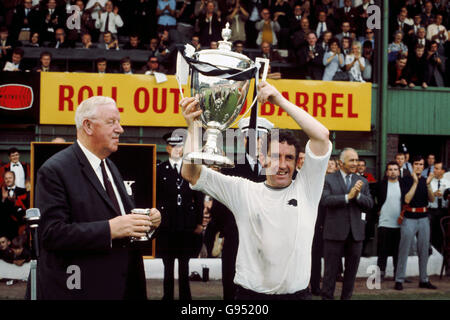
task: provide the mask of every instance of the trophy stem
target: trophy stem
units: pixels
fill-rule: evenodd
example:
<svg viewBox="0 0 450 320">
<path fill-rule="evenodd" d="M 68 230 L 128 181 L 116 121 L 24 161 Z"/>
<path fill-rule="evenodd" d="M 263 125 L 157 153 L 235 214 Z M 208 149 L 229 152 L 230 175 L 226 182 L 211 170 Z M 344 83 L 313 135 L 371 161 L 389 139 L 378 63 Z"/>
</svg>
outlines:
<svg viewBox="0 0 450 320">
<path fill-rule="evenodd" d="M 217 143 L 218 137 L 220 133 L 220 130 L 212 128 L 208 128 L 206 131 L 206 143 L 203 149 L 204 152 L 210 154 L 220 154 L 218 149 L 217 147 Z"/>
</svg>

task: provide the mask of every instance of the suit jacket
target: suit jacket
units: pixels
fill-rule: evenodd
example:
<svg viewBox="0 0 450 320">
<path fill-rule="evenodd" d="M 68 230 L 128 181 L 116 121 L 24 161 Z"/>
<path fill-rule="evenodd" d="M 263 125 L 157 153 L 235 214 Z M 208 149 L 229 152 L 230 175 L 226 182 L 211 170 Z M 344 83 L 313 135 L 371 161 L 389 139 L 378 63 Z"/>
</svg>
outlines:
<svg viewBox="0 0 450 320">
<path fill-rule="evenodd" d="M 117 214 L 111 201 L 89 162 L 78 144 L 75 143 L 54 155 L 43 164 L 37 173 L 36 194 L 36 207 L 41 209 L 41 218 L 39 233 L 40 256 L 37 269 L 37 289 L 38 299 L 106 299 L 110 300 L 123 299 L 126 291 L 134 293 L 136 299 L 146 299 L 146 288 L 142 257 L 139 251 L 131 247 L 128 239 L 111 240 L 110 229 L 108 220 L 115 218 Z M 119 192 L 126 213 L 135 207 L 125 188 L 122 177 L 114 163 L 107 159 L 107 163 Z M 77 266 L 80 272 L 80 289 L 69 289 L 67 283 L 70 283 L 70 266 Z"/>
<path fill-rule="evenodd" d="M 365 222 L 362 218 L 362 212 L 366 213 L 373 207 L 373 201 L 371 196 L 367 179 L 352 173 L 351 184 L 352 188 L 358 180 L 362 180 L 364 184 L 360 193 L 359 199 L 355 198 L 351 200 L 350 199 L 348 205 L 345 201 L 345 196 L 348 192 L 343 178 L 339 169 L 336 173 L 326 175 L 324 188 L 320 204 L 326 208 L 324 228 L 323 236 L 325 240 L 333 240 L 344 241 L 348 236 L 351 230 L 354 241 L 361 241 L 365 239 Z"/>
<path fill-rule="evenodd" d="M 309 53 L 309 45 L 305 43 L 305 46 L 300 49 L 298 53 L 299 64 L 303 71 L 301 72 L 306 72 L 305 76 L 310 76 L 312 80 L 321 80 L 323 76 L 324 68 L 323 61 L 324 51 L 322 47 L 318 44 L 314 47 L 315 53 L 314 59 L 308 61 Z"/>
<path fill-rule="evenodd" d="M 340 8 L 336 9 L 335 14 L 336 19 L 338 22 L 339 26 L 341 25 L 343 21 L 349 21 L 352 28 L 352 32 L 353 32 L 359 17 L 359 13 L 357 9 L 353 7 L 350 9 L 348 13 L 345 13 L 345 10 L 343 6 L 342 8 Z"/>
</svg>

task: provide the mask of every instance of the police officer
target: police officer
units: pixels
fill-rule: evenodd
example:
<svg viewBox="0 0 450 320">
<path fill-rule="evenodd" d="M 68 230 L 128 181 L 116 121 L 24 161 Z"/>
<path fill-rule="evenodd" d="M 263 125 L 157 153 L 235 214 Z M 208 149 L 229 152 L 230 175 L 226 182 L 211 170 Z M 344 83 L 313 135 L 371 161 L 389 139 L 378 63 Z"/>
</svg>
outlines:
<svg viewBox="0 0 450 320">
<path fill-rule="evenodd" d="M 157 238 L 157 255 L 162 258 L 164 266 L 164 291 L 163 300 L 174 300 L 174 260 L 178 258 L 179 286 L 179 294 L 180 300 L 191 300 L 191 295 L 189 281 L 189 259 L 194 255 L 201 237 L 202 227 L 203 197 L 202 193 L 191 190 L 188 182 L 181 177 L 181 171 L 183 151 L 183 136 L 170 133 L 163 136 L 167 144 L 166 150 L 169 155 L 169 159 L 157 165 L 157 207 L 161 214 L 162 220 Z"/>
<path fill-rule="evenodd" d="M 239 242 L 238 230 L 234 216 L 224 205 L 219 210 L 221 214 L 216 213 L 216 216 L 222 215 L 216 219 L 221 223 L 220 229 L 224 237 L 222 253 L 222 277 L 224 300 L 234 300 L 235 294 L 235 290 L 234 279 L 237 253 Z M 249 139 L 249 126 L 250 118 L 244 118 L 239 121 L 238 127 L 241 133 L 244 137 L 244 143 L 246 151 L 244 159 L 240 159 L 235 163 L 235 167 L 231 169 L 222 169 L 223 174 L 241 177 L 257 182 L 264 182 L 266 178 L 264 174 L 261 163 L 250 155 L 247 147 Z M 260 136 L 269 132 L 274 127 L 273 123 L 262 117 L 257 117 L 257 123 L 258 145 Z"/>
</svg>

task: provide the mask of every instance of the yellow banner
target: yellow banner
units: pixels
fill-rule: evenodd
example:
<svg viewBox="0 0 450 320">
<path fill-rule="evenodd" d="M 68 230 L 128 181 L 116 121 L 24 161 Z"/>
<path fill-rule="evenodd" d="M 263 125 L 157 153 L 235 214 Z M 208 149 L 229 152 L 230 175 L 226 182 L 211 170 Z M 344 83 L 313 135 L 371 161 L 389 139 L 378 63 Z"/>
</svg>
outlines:
<svg viewBox="0 0 450 320">
<path fill-rule="evenodd" d="M 93 95 L 102 95 L 112 97 L 117 103 L 121 116 L 121 124 L 127 126 L 133 126 L 184 127 L 185 123 L 179 107 L 181 96 L 175 76 L 167 76 L 168 81 L 157 85 L 154 76 L 145 75 L 103 74 L 85 73 L 41 73 L 40 124 L 74 124 L 75 111 L 80 102 Z M 299 80 L 269 80 L 289 101 L 302 108 L 321 122 L 330 130 L 351 131 L 370 131 L 371 119 L 371 83 L 313 81 Z M 269 103 L 260 106 L 259 115 L 273 122 L 277 128 L 298 129 L 298 125 L 287 114 L 284 110 Z M 251 88 L 241 114 L 247 113 L 247 107 L 251 105 L 253 93 Z M 185 95 L 189 96 L 189 88 L 183 87 Z"/>
</svg>

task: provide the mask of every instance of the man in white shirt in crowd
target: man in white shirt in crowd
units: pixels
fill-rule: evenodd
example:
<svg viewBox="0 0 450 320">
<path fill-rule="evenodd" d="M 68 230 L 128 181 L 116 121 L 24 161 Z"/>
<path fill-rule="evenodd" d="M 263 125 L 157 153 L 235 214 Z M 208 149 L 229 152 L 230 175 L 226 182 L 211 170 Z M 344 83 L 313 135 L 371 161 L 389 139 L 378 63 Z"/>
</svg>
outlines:
<svg viewBox="0 0 450 320">
<path fill-rule="evenodd" d="M 25 188 L 26 181 L 29 177 L 30 170 L 29 165 L 20 161 L 20 154 L 17 148 L 12 148 L 8 149 L 8 154 L 10 162 L 3 166 L 3 172 L 12 171 L 15 173 L 15 185 L 21 188 Z"/>
<path fill-rule="evenodd" d="M 378 232 L 377 255 L 378 255 L 377 264 L 380 269 L 381 275 L 381 279 L 384 280 L 388 256 L 392 256 L 394 268 L 394 279 L 396 270 L 398 258 L 398 251 L 400 240 L 400 226 L 397 221 L 401 211 L 401 206 L 402 202 L 401 197 L 401 191 L 399 179 L 400 172 L 398 163 L 394 161 L 390 161 L 386 166 L 385 178 L 378 184 L 377 193 L 378 207 L 376 210 L 379 215 Z"/>
<path fill-rule="evenodd" d="M 268 102 L 281 106 L 310 137 L 305 149 L 305 162 L 294 182 L 292 179 L 298 154 L 298 143 L 293 133 L 280 131 L 278 137 L 273 130 L 267 137 L 268 154 L 260 154 L 266 170 L 266 182 L 256 183 L 242 178 L 226 176 L 204 166 L 185 162 L 182 168 L 182 177 L 190 182 L 192 188 L 206 193 L 226 205 L 234 214 L 239 232 L 239 245 L 234 282 L 237 286 L 236 299 L 240 300 L 249 299 L 291 300 L 312 299 L 308 287 L 311 268 L 311 249 L 315 223 L 326 170 L 332 147 L 329 137 L 329 131 L 319 122 L 302 109 L 297 107 L 286 99 L 272 86 L 263 81 L 258 87 L 258 100 L 262 103 Z M 196 121 L 202 111 L 198 109 L 198 102 L 193 98 L 183 98 L 180 103 L 188 128 L 188 136 L 185 147 L 186 154 L 199 149 L 195 137 L 199 134 L 200 124 Z"/>
<path fill-rule="evenodd" d="M 431 243 L 436 250 L 441 251 L 443 242 L 442 232 L 440 226 L 440 219 L 446 215 L 448 211 L 448 203 L 447 199 L 444 199 L 443 195 L 446 189 L 450 187 L 450 181 L 444 177 L 445 169 L 442 161 L 439 161 L 434 164 L 434 176 L 430 183 L 431 188 L 434 195 L 434 201 L 429 203 L 429 213 L 431 232 Z"/>
<path fill-rule="evenodd" d="M 102 33 L 109 31 L 116 37 L 118 30 L 116 30 L 124 25 L 123 21 L 121 17 L 118 13 L 118 7 L 114 7 L 112 1 L 106 1 L 105 8 L 106 12 L 100 13 L 99 10 L 96 19 L 95 27 Z"/>
</svg>

